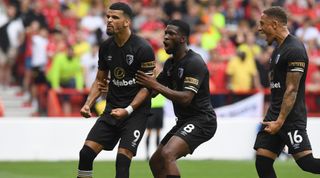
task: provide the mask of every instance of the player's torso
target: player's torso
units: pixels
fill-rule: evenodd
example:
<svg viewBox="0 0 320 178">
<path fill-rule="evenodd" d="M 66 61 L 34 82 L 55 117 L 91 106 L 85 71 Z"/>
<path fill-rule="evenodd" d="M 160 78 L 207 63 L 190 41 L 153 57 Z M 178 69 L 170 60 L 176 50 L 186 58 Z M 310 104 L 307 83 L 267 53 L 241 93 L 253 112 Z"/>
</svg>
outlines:
<svg viewBox="0 0 320 178">
<path fill-rule="evenodd" d="M 109 88 L 108 95 L 107 99 L 109 103 L 116 107 L 124 107 L 128 105 L 133 99 L 137 93 L 140 89 L 139 85 L 136 83 L 135 76 L 136 71 L 141 67 L 141 61 L 139 60 L 138 51 L 141 47 L 137 41 L 137 37 L 130 37 L 130 39 L 126 42 L 124 46 L 120 47 L 113 41 L 108 44 L 107 50 L 102 57 L 104 61 L 108 67 L 110 78 Z"/>
<path fill-rule="evenodd" d="M 270 69 L 269 74 L 271 93 L 271 104 L 266 117 L 267 120 L 276 120 L 280 112 L 284 96 L 286 89 L 286 78 L 290 67 L 288 65 L 295 63 L 295 65 L 299 64 L 300 62 L 292 62 L 289 56 L 293 49 L 292 46 L 301 46 L 301 48 L 305 48 L 301 44 L 292 39 L 287 41 L 284 45 L 282 45 L 274 50 L 271 56 L 270 61 Z M 300 65 L 305 65 L 305 71 L 300 81 L 299 87 L 295 103 L 291 111 L 287 117 L 285 125 L 293 124 L 297 121 L 303 123 L 304 126 L 304 121 L 306 117 L 305 108 L 304 94 L 305 90 L 304 88 L 307 68 L 308 68 L 308 61 L 306 55 L 306 60 Z"/>
<path fill-rule="evenodd" d="M 198 72 L 203 72 L 205 77 L 200 85 L 197 93 L 195 93 L 194 97 L 190 105 L 186 107 L 182 106 L 178 103 L 173 102 L 175 112 L 176 116 L 180 119 L 184 119 L 201 116 L 206 115 L 210 117 L 215 117 L 215 114 L 211 105 L 209 97 L 209 88 L 208 83 L 209 77 L 207 68 L 203 64 L 203 69 Z M 165 71 L 168 79 L 168 88 L 178 91 L 184 91 L 186 81 L 187 82 L 197 82 L 193 78 L 188 76 L 189 71 L 192 70 L 190 67 L 191 60 L 202 60 L 194 56 L 193 52 L 189 52 L 183 60 L 174 62 L 173 61 L 169 61 Z"/>
</svg>

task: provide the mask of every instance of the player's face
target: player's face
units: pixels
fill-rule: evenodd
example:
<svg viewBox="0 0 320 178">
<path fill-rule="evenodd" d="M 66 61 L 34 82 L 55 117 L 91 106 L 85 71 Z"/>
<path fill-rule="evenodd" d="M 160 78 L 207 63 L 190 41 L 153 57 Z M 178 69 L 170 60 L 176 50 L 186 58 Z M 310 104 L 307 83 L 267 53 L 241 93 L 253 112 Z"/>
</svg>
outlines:
<svg viewBox="0 0 320 178">
<path fill-rule="evenodd" d="M 173 54 L 177 49 L 178 45 L 180 45 L 180 43 L 182 36 L 179 32 L 178 28 L 177 26 L 169 25 L 168 25 L 165 30 L 165 33 L 163 42 L 165 51 L 169 54 Z"/>
<path fill-rule="evenodd" d="M 109 9 L 106 15 L 107 31 L 107 35 L 112 35 L 116 34 L 120 32 L 128 27 L 129 27 L 129 21 L 128 19 L 121 10 L 111 10 Z"/>
<path fill-rule="evenodd" d="M 275 29 L 275 27 L 273 21 L 264 14 L 261 17 L 260 22 L 260 26 L 259 24 L 258 30 L 261 34 L 265 35 L 266 40 L 268 44 L 269 45 L 273 44 L 272 43 L 275 39 L 275 34 L 277 33 Z"/>
</svg>

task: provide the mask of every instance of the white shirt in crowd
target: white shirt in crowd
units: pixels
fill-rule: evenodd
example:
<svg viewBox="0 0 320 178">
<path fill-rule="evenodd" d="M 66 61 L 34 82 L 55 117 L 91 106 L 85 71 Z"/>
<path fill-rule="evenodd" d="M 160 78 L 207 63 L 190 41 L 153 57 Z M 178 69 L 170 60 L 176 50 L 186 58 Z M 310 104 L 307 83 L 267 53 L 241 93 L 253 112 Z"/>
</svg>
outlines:
<svg viewBox="0 0 320 178">
<path fill-rule="evenodd" d="M 8 35 L 10 44 L 12 48 L 15 48 L 19 47 L 20 43 L 21 43 L 20 38 L 19 40 L 20 35 L 24 33 L 24 28 L 23 23 L 20 17 L 16 19 L 12 20 L 9 25 L 8 24 L 7 31 Z"/>
<path fill-rule="evenodd" d="M 34 35 L 32 38 L 32 55 L 31 66 L 34 67 L 44 67 L 47 63 L 47 53 L 48 39 L 39 35 Z"/>
<path fill-rule="evenodd" d="M 94 54 L 91 52 L 89 52 L 85 54 L 81 57 L 81 64 L 84 69 L 85 85 L 86 88 L 90 88 L 96 77 L 96 74 L 98 70 L 98 53 Z"/>
</svg>

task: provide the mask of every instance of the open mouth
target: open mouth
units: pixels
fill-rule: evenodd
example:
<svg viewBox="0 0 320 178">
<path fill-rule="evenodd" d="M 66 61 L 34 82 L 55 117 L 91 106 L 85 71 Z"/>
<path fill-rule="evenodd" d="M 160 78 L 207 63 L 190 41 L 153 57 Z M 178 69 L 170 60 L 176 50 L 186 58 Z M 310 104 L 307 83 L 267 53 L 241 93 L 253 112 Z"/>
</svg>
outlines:
<svg viewBox="0 0 320 178">
<path fill-rule="evenodd" d="M 169 45 L 165 40 L 163 43 L 165 48 L 167 48 Z"/>
</svg>

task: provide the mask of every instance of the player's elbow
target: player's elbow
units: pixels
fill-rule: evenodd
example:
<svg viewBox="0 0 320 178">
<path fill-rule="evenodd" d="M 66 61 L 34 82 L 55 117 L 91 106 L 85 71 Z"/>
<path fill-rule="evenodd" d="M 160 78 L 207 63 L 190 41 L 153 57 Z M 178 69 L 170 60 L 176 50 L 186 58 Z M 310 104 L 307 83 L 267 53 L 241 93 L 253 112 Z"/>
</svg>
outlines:
<svg viewBox="0 0 320 178">
<path fill-rule="evenodd" d="M 290 86 L 287 86 L 286 91 L 291 94 L 297 94 L 298 92 L 298 90 L 299 88 L 292 85 L 288 85 Z"/>
<path fill-rule="evenodd" d="M 179 97 L 179 101 L 178 102 L 184 107 L 186 107 L 190 105 L 192 101 L 194 96 L 194 92 L 189 91 L 184 91 L 182 96 L 181 94 L 181 97 Z"/>
<path fill-rule="evenodd" d="M 190 105 L 192 101 L 192 98 L 187 97 L 184 97 L 180 100 L 180 104 L 184 107 L 186 107 Z"/>
</svg>

